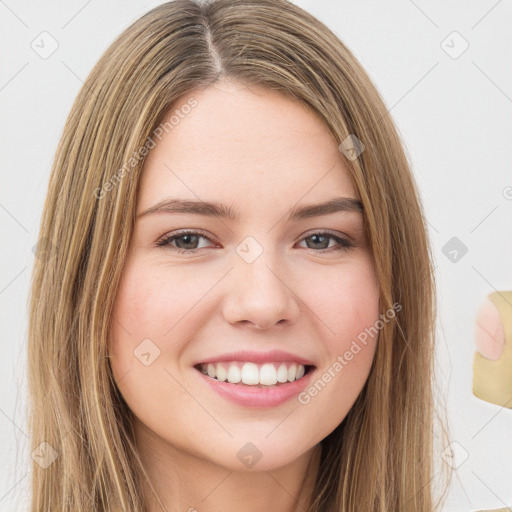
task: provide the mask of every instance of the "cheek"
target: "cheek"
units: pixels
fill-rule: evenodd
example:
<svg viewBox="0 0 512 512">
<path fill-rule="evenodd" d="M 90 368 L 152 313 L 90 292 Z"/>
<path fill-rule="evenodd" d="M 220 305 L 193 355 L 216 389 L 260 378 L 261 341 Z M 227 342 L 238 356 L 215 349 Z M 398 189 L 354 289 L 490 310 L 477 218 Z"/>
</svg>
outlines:
<svg viewBox="0 0 512 512">
<path fill-rule="evenodd" d="M 350 340 L 356 337 L 367 327 L 374 324 L 379 319 L 379 288 L 370 258 L 359 258 L 338 269 L 334 273 L 331 268 L 315 274 L 314 284 L 312 285 L 310 280 L 303 280 L 305 284 L 299 293 L 314 314 L 322 328 L 321 332 L 325 333 L 324 340 L 330 353 L 343 349 Z"/>
<path fill-rule="evenodd" d="M 162 266 L 139 257 L 127 260 L 124 268 L 115 303 L 108 344 L 111 368 L 119 389 L 130 407 L 136 414 L 147 407 L 149 396 L 152 403 L 166 404 L 171 396 L 174 403 L 186 406 L 187 396 L 172 378 L 183 370 L 180 365 L 181 357 L 194 333 L 206 314 L 201 301 L 211 290 L 213 278 L 205 278 L 202 272 L 179 270 Z M 153 410 L 148 412 L 148 418 L 155 414 Z"/>
<path fill-rule="evenodd" d="M 171 408 L 167 409 L 166 404 L 173 403 L 173 409 L 186 409 L 188 402 L 187 394 L 175 382 L 172 376 L 177 373 L 173 363 L 186 345 L 187 321 L 179 321 L 185 318 L 193 303 L 197 301 L 193 286 L 183 285 L 191 282 L 177 276 L 171 280 L 162 278 L 164 272 L 157 265 L 144 264 L 142 259 L 136 262 L 128 261 L 124 268 L 115 303 L 108 344 L 109 348 L 110 363 L 114 378 L 121 394 L 136 417 L 150 424 L 160 424 L 164 415 L 169 414 L 168 422 L 172 421 Z"/>
<path fill-rule="evenodd" d="M 325 411 L 326 423 L 333 429 L 341 422 L 352 406 L 367 380 L 374 356 L 378 337 L 379 313 L 379 288 L 370 259 L 347 264 L 335 277 L 332 273 L 323 279 L 317 275 L 315 279 L 315 287 L 303 292 L 308 298 L 308 304 L 314 304 L 314 312 L 323 327 L 322 347 L 323 351 L 322 364 L 311 384 L 299 398 L 299 402 L 308 407 Z"/>
<path fill-rule="evenodd" d="M 120 389 L 127 388 L 129 382 L 134 380 L 136 376 L 145 371 L 146 366 L 153 371 L 162 354 L 162 334 L 170 329 L 173 324 L 173 313 L 176 309 L 176 304 L 170 305 L 172 294 L 167 291 L 155 274 L 142 265 L 135 265 L 128 261 L 124 268 L 114 307 L 109 339 L 109 352 L 112 370 Z M 168 315 L 161 315 L 167 309 Z M 124 391 L 130 393 L 129 388 Z M 140 383 L 144 382 L 143 378 Z"/>
<path fill-rule="evenodd" d="M 158 266 L 141 261 L 136 264 L 127 264 L 124 270 L 115 305 L 111 327 L 112 350 L 117 351 L 120 356 L 126 355 L 128 359 L 132 358 L 134 349 L 145 339 L 150 339 L 163 350 L 168 343 L 172 341 L 173 351 L 179 351 L 180 330 L 187 326 L 187 322 L 181 322 L 187 318 L 192 307 L 208 290 L 209 283 L 204 280 L 194 283 L 194 276 L 188 276 L 178 272 L 172 273 L 172 278 L 165 277 L 167 272 Z"/>
</svg>

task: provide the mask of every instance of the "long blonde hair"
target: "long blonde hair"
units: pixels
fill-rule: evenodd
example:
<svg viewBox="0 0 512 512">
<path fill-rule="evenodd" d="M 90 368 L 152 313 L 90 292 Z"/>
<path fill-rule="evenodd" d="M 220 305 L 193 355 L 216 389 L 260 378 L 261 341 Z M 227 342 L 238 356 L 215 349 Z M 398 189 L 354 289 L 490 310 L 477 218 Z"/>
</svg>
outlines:
<svg viewBox="0 0 512 512">
<path fill-rule="evenodd" d="M 133 227 L 137 193 L 148 140 L 178 97 L 224 78 L 263 86 L 302 101 L 324 121 L 338 143 L 356 135 L 366 149 L 355 159 L 345 158 L 363 206 L 365 225 L 381 290 L 380 309 L 383 314 L 397 301 L 402 307 L 393 320 L 382 327 L 371 372 L 364 388 L 344 421 L 322 443 L 322 459 L 310 512 L 424 512 L 436 509 L 432 495 L 433 463 L 433 364 L 435 305 L 435 287 L 430 248 L 421 203 L 400 138 L 380 96 L 356 58 L 329 28 L 299 7 L 285 0 L 222 0 L 207 2 L 176 0 L 154 8 L 127 28 L 106 51 L 83 84 L 69 115 L 55 157 L 42 218 L 30 298 L 28 361 L 29 369 L 29 426 L 33 449 L 44 446 L 49 464 L 33 463 L 31 511 L 147 511 L 145 472 L 134 444 L 131 412 L 115 386 L 107 355 L 107 341 L 115 297 Z"/>
</svg>

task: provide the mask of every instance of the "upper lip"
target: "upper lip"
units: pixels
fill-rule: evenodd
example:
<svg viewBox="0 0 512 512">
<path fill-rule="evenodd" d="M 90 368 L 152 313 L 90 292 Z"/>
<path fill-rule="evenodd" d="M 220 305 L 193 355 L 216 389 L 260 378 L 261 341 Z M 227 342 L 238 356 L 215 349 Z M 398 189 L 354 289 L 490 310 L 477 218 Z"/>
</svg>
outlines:
<svg viewBox="0 0 512 512">
<path fill-rule="evenodd" d="M 304 358 L 288 352 L 280 350 L 274 350 L 265 352 L 249 351 L 239 351 L 221 354 L 196 361 L 193 365 L 204 363 L 228 362 L 233 361 L 238 361 L 259 363 L 276 362 L 293 362 L 304 365 L 315 366 L 312 362 Z"/>
</svg>

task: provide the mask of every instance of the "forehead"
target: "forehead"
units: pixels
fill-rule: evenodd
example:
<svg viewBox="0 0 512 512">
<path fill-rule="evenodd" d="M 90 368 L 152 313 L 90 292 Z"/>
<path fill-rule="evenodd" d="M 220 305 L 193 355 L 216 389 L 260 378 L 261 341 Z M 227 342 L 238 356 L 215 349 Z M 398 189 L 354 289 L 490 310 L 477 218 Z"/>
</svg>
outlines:
<svg viewBox="0 0 512 512">
<path fill-rule="evenodd" d="M 156 145 L 149 153 L 145 161 L 141 181 L 138 211 L 142 211 L 168 195 L 192 199 L 209 199 L 238 205 L 241 210 L 245 204 L 264 209 L 275 208 L 278 204 L 328 199 L 336 195 L 340 196 L 357 197 L 357 193 L 334 138 L 323 121 L 302 102 L 260 87 L 221 82 L 202 90 L 193 91 L 179 99 L 164 117 L 163 123 L 172 119 L 166 130 L 161 130 L 160 139 L 154 138 Z"/>
</svg>

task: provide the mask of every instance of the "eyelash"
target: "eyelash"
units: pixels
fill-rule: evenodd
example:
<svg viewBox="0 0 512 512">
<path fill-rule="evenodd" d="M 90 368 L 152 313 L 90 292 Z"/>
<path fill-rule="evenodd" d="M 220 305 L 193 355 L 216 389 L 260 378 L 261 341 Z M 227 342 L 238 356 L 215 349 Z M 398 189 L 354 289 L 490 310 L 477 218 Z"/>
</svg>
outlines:
<svg viewBox="0 0 512 512">
<path fill-rule="evenodd" d="M 213 242 L 210 238 L 198 231 L 188 230 L 183 230 L 171 235 L 168 235 L 159 240 L 156 245 L 159 247 L 163 247 L 174 252 L 185 254 L 197 253 L 200 249 L 196 249 L 186 250 L 173 247 L 169 244 L 174 240 L 186 235 L 197 235 L 208 240 L 208 241 Z M 325 235 L 339 243 L 339 247 L 322 249 L 318 250 L 306 248 L 315 252 L 329 252 L 341 250 L 347 251 L 357 245 L 345 238 L 328 231 L 318 231 L 309 234 L 300 241 L 319 235 L 323 236 Z"/>
</svg>

